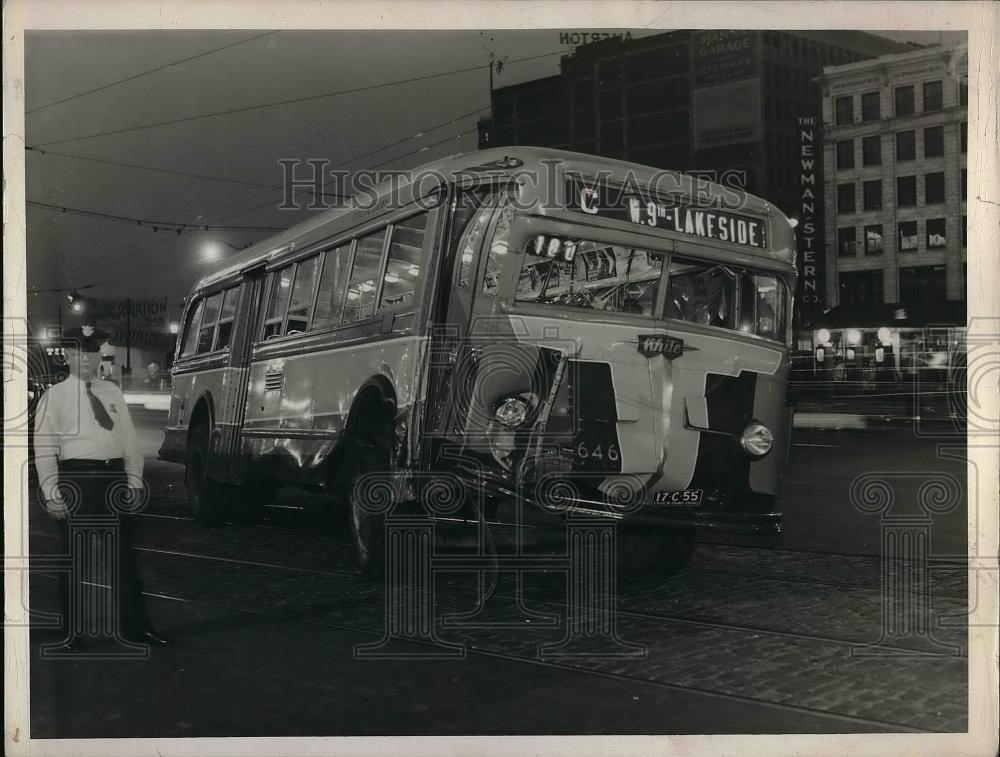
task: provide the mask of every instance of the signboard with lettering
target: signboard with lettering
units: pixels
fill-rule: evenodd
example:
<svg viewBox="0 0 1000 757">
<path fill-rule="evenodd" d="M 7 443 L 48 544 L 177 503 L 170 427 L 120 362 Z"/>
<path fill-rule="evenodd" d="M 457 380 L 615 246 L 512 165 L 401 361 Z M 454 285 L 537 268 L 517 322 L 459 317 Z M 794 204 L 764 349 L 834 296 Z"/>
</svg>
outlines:
<svg viewBox="0 0 1000 757">
<path fill-rule="evenodd" d="M 110 343 L 115 346 L 148 347 L 158 349 L 169 349 L 175 336 L 169 332 L 170 308 L 168 298 L 150 299 L 93 300 L 88 300 L 88 312 L 97 326 L 110 334 Z"/>
<path fill-rule="evenodd" d="M 695 87 L 700 87 L 749 78 L 758 75 L 757 32 L 745 30 L 707 30 L 694 33 L 692 49 Z"/>
<path fill-rule="evenodd" d="M 797 326 L 802 327 L 814 320 L 823 312 L 824 273 L 823 268 L 823 218 L 822 138 L 820 132 L 820 118 L 815 115 L 805 115 L 797 118 L 798 140 L 799 195 L 798 224 L 796 229 L 798 278 L 796 297 L 797 306 L 796 310 Z"/>
<path fill-rule="evenodd" d="M 762 249 L 768 246 L 767 226 L 764 219 L 744 214 L 697 206 L 644 194 L 637 188 L 614 187 L 604 183 L 593 184 L 579 178 L 569 178 L 567 182 L 567 209 L 592 215 L 709 239 Z"/>
</svg>

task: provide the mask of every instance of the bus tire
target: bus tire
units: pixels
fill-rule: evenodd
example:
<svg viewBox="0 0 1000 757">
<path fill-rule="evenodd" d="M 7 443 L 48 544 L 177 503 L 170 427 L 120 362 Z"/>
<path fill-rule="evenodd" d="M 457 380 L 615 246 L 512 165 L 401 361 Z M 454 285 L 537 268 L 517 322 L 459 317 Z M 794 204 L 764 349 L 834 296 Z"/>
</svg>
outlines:
<svg viewBox="0 0 1000 757">
<path fill-rule="evenodd" d="M 647 571 L 653 571 L 661 575 L 669 575 L 677 572 L 686 567 L 693 557 L 696 545 L 696 533 L 694 528 L 679 528 L 654 532 L 634 532 L 628 535 L 624 547 L 631 564 L 640 569 Z"/>
<path fill-rule="evenodd" d="M 185 470 L 184 479 L 189 503 L 194 519 L 202 525 L 211 526 L 222 524 L 225 520 L 229 500 L 223 487 L 209 479 L 207 475 L 209 458 L 209 429 L 207 423 L 199 423 L 190 431 L 185 459 Z"/>
<path fill-rule="evenodd" d="M 393 426 L 394 411 L 390 409 L 390 404 L 381 401 L 368 404 L 357 415 L 357 420 L 347 435 L 348 453 L 348 500 L 350 529 L 359 569 L 365 576 L 377 580 L 384 575 L 385 545 L 385 512 L 374 512 L 363 504 L 355 488 L 360 478 L 369 473 L 392 473 Z"/>
</svg>

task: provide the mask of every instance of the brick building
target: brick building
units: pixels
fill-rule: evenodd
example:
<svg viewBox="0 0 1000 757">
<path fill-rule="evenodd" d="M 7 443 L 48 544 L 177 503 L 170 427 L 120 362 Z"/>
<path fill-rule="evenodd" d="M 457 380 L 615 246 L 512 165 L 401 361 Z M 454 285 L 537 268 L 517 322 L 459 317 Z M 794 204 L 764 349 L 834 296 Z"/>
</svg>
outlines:
<svg viewBox="0 0 1000 757">
<path fill-rule="evenodd" d="M 966 260 L 967 67 L 967 45 L 931 48 L 823 69 L 823 144 L 825 209 L 826 301 L 829 306 L 857 307 L 885 303 L 924 305 L 965 299 Z"/>
<path fill-rule="evenodd" d="M 916 47 L 858 31 L 823 31 L 681 30 L 634 39 L 610 39 L 581 46 L 562 59 L 560 74 L 493 90 L 492 115 L 480 121 L 480 147 L 515 145 L 547 146 L 622 159 L 668 169 L 701 173 L 767 198 L 791 217 L 802 213 L 801 118 L 821 119 L 822 93 L 817 81 L 825 65 L 852 63 Z M 822 266 L 822 198 L 817 198 L 816 232 L 810 251 L 819 258 L 803 281 L 814 293 L 805 311 L 820 312 L 824 290 Z M 809 176 L 822 187 L 821 164 Z M 821 138 L 818 127 L 812 131 L 818 153 Z"/>
</svg>

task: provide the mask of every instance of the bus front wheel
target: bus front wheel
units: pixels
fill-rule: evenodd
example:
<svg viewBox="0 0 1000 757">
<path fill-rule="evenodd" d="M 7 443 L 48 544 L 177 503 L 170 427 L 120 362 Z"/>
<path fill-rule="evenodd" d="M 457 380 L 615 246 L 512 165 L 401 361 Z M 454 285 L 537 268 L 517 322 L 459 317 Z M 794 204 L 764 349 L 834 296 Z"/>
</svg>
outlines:
<svg viewBox="0 0 1000 757">
<path fill-rule="evenodd" d="M 365 488 L 364 482 L 358 483 L 368 473 L 392 474 L 393 414 L 384 403 L 370 404 L 360 416 L 356 426 L 348 434 L 348 453 L 350 457 L 348 485 L 349 521 L 358 564 L 362 573 L 370 578 L 380 578 L 384 573 L 385 509 L 379 506 L 384 503 L 374 501 L 381 495 Z"/>
<path fill-rule="evenodd" d="M 187 446 L 184 481 L 190 507 L 195 520 L 203 525 L 212 526 L 221 524 L 225 519 L 228 503 L 223 488 L 208 478 L 209 444 L 209 428 L 204 422 L 192 429 Z"/>
<path fill-rule="evenodd" d="M 671 574 L 681 570 L 692 560 L 696 545 L 696 530 L 687 528 L 653 532 L 634 532 L 627 535 L 622 546 L 626 557 L 633 566 L 665 575 Z"/>
</svg>

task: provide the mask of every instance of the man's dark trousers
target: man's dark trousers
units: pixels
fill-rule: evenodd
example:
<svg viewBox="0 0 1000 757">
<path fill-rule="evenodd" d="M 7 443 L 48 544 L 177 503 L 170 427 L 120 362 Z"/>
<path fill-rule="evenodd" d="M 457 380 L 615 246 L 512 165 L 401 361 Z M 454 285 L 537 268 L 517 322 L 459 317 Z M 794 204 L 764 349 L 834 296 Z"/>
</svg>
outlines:
<svg viewBox="0 0 1000 757">
<path fill-rule="evenodd" d="M 80 528 L 74 528 L 78 541 L 76 551 L 84 550 L 83 555 L 74 555 L 70 541 L 71 526 L 84 527 L 90 526 L 106 535 L 101 544 L 111 548 L 117 568 L 118 605 L 111 608 L 117 628 L 122 636 L 133 637 L 141 635 L 148 625 L 141 585 L 134 560 L 131 516 L 124 511 L 128 506 L 127 480 L 122 460 L 103 461 L 69 460 L 59 462 L 60 487 L 69 504 L 70 512 L 67 518 L 59 521 L 60 552 L 73 558 L 71 572 L 61 572 L 59 583 L 59 596 L 64 638 L 71 639 L 99 619 L 86 616 L 96 609 L 94 603 L 85 601 L 79 566 L 93 563 L 96 556 L 90 553 L 93 548 L 90 537 L 84 537 Z M 71 582 L 76 587 L 77 609 L 71 608 Z M 110 586 L 114 587 L 116 576 L 107 575 Z M 104 555 L 106 564 L 111 555 Z"/>
</svg>

